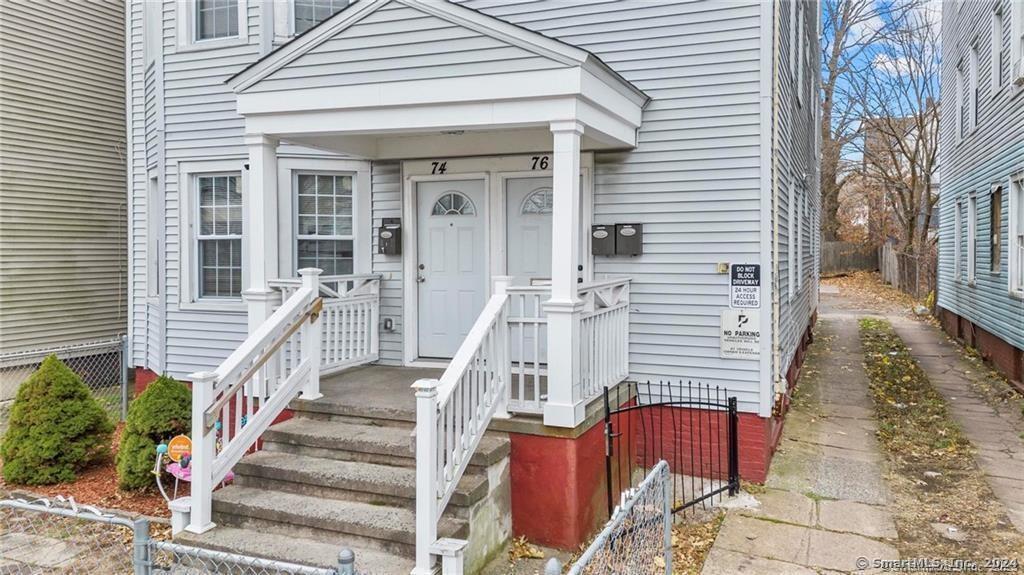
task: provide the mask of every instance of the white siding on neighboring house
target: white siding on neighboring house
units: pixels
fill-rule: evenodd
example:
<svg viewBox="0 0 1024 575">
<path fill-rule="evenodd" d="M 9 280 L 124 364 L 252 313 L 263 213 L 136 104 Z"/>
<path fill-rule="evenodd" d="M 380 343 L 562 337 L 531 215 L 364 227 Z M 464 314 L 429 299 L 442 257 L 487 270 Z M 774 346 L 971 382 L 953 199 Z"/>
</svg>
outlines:
<svg viewBox="0 0 1024 575">
<path fill-rule="evenodd" d="M 973 48 L 977 58 L 977 78 L 970 82 L 978 87 L 976 127 L 960 135 L 955 106 L 943 106 L 940 125 L 942 178 L 940 198 L 938 306 L 966 318 L 976 325 L 1019 348 L 1024 349 L 1024 298 L 1011 294 L 1010 267 L 1013 243 L 1009 227 L 1012 178 L 1024 171 L 1024 88 L 1013 86 L 1014 60 L 1020 53 L 1013 47 L 1015 23 L 1024 27 L 1024 15 L 1018 0 L 999 0 L 995 3 L 961 2 L 956 11 L 945 10 L 942 25 L 942 96 L 944 101 L 953 101 L 958 94 L 957 67 L 960 62 L 970 62 Z M 1001 187 L 1002 215 L 998 234 L 1001 238 L 1001 255 L 998 270 L 992 270 L 990 251 L 992 190 Z M 970 223 L 969 207 L 972 194 L 976 199 L 977 225 Z M 974 278 L 968 278 L 968 263 L 975 261 Z M 1004 63 L 993 67 L 992 59 L 998 53 Z M 992 26 L 995 21 L 1002 26 L 1002 33 L 993 33 Z M 1001 17 L 992 17 L 997 10 Z M 1001 45 L 992 46 L 993 39 Z"/>
<path fill-rule="evenodd" d="M 3 72 L 0 76 L 0 353 L 107 339 L 126 332 L 127 232 L 127 202 L 125 173 L 124 60 L 124 5 L 119 1 L 38 3 L 21 0 L 0 1 L 0 53 L 3 59 Z"/>
</svg>

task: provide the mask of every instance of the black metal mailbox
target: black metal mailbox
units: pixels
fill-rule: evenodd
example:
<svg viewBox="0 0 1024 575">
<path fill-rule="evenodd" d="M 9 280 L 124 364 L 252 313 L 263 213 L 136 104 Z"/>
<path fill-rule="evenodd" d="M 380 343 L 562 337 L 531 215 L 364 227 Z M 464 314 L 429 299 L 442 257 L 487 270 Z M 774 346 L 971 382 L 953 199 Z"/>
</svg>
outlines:
<svg viewBox="0 0 1024 575">
<path fill-rule="evenodd" d="M 386 255 L 401 255 L 401 235 L 402 231 L 400 218 L 383 218 L 381 227 L 378 230 L 378 253 Z"/>
<path fill-rule="evenodd" d="M 591 242 L 592 254 L 595 255 L 608 256 L 615 255 L 615 239 L 614 226 L 610 225 L 593 225 L 591 232 L 592 238 Z"/>
<path fill-rule="evenodd" d="M 622 255 L 634 256 L 643 254 L 643 228 L 642 224 L 616 224 L 615 229 L 615 254 Z"/>
</svg>

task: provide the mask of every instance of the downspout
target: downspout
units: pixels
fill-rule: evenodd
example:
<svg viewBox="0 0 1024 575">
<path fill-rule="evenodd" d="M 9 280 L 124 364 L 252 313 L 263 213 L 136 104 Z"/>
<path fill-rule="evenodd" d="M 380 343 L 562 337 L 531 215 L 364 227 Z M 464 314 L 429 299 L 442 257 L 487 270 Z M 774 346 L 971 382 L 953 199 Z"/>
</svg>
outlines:
<svg viewBox="0 0 1024 575">
<path fill-rule="evenodd" d="M 775 395 L 773 403 L 773 414 L 781 410 L 782 400 L 786 390 L 785 381 L 781 371 L 780 334 L 781 329 L 780 312 L 779 249 L 779 229 L 778 225 L 779 207 L 779 117 L 780 95 L 779 82 L 781 2 L 774 2 L 773 33 L 772 94 L 772 220 L 772 234 L 773 238 L 772 257 L 772 374 L 775 385 Z"/>
</svg>

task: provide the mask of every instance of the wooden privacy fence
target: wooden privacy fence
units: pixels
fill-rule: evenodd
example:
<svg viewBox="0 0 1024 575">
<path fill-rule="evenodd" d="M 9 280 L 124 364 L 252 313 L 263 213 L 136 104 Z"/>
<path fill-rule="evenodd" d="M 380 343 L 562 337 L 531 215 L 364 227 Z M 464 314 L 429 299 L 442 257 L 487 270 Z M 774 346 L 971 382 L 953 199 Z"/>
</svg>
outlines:
<svg viewBox="0 0 1024 575">
<path fill-rule="evenodd" d="M 861 270 L 873 271 L 879 269 L 879 255 L 877 251 L 864 245 L 848 242 L 826 241 L 822 243 L 821 264 L 821 272 L 823 276 L 833 275 Z"/>
</svg>

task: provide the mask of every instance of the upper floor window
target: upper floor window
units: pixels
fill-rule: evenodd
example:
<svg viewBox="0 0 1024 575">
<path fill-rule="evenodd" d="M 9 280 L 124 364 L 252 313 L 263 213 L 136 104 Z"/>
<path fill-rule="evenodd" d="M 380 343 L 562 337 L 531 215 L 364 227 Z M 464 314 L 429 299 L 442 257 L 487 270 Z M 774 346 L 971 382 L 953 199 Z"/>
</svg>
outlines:
<svg viewBox="0 0 1024 575">
<path fill-rule="evenodd" d="M 979 111 L 979 92 L 980 90 L 978 78 L 979 74 L 979 64 L 978 47 L 976 43 L 971 46 L 969 56 L 969 90 L 968 95 L 969 99 L 969 106 L 968 129 L 973 131 L 977 127 Z"/>
<path fill-rule="evenodd" d="M 968 230 L 967 243 L 967 279 L 970 284 L 974 284 L 976 277 L 977 249 L 978 217 L 977 195 L 973 193 L 968 197 L 968 207 L 967 226 Z"/>
<path fill-rule="evenodd" d="M 1003 43 L 1003 15 L 997 4 L 997 8 L 993 12 L 991 36 L 991 82 L 992 94 L 994 97 L 1002 85 L 1003 65 L 1003 59 L 1002 55 Z"/>
<path fill-rule="evenodd" d="M 956 89 L 954 110 L 955 116 L 955 128 L 956 140 L 960 141 L 963 137 L 965 133 L 965 124 L 967 115 L 965 111 L 965 101 L 966 83 L 964 67 L 962 62 L 957 66 L 955 80 L 956 78 L 955 91 Z"/>
<path fill-rule="evenodd" d="M 196 0 L 196 41 L 236 37 L 239 35 L 239 8 L 237 0 Z"/>
<path fill-rule="evenodd" d="M 300 34 L 315 26 L 344 8 L 349 4 L 349 0 L 294 0 L 294 28 L 295 34 Z"/>
<path fill-rule="evenodd" d="M 954 232 L 953 244 L 954 252 L 954 274 L 956 280 L 962 280 L 963 276 L 963 259 L 962 254 L 963 232 L 963 203 L 958 199 L 955 205 L 953 230 Z"/>
<path fill-rule="evenodd" d="M 1012 69 L 1011 82 L 1016 82 L 1024 78 L 1024 2 L 1014 1 L 1011 5 L 1011 63 Z"/>
</svg>

